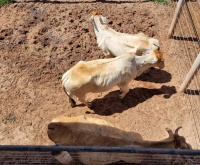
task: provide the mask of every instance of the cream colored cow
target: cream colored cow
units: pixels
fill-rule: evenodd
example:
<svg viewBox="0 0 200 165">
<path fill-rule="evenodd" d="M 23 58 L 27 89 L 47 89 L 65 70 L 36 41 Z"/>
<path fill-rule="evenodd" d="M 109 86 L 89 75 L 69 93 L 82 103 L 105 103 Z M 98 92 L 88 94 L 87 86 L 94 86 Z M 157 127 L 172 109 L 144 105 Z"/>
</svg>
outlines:
<svg viewBox="0 0 200 165">
<path fill-rule="evenodd" d="M 93 12 L 91 17 L 90 18 L 91 23 L 93 24 L 94 30 L 96 36 L 98 47 L 102 49 L 106 57 L 114 57 L 122 55 L 128 52 L 129 52 L 133 53 L 137 55 L 141 55 L 143 49 L 159 50 L 160 46 L 160 44 L 158 40 L 154 38 L 149 37 L 143 33 L 133 34 L 122 33 L 118 32 L 111 28 L 106 25 L 106 17 L 102 16 L 100 12 Z"/>
<path fill-rule="evenodd" d="M 62 79 L 62 86 L 65 92 L 68 96 L 72 107 L 74 107 L 76 103 L 71 97 L 76 96 L 78 100 L 85 104 L 86 106 L 90 107 L 89 103 L 85 101 L 86 94 L 90 92 L 95 93 L 109 91 L 113 87 L 117 85 L 122 93 L 119 97 L 122 99 L 126 94 L 129 90 L 129 85 L 128 87 L 129 82 L 138 76 L 151 67 L 159 67 L 160 69 L 164 68 L 164 58 L 162 53 L 157 50 L 153 51 L 144 49 L 142 56 L 138 56 L 134 54 L 130 53 L 125 54 L 114 58 L 104 59 L 99 59 L 91 61 L 80 61 L 74 66 L 65 73 L 63 74 Z"/>
</svg>

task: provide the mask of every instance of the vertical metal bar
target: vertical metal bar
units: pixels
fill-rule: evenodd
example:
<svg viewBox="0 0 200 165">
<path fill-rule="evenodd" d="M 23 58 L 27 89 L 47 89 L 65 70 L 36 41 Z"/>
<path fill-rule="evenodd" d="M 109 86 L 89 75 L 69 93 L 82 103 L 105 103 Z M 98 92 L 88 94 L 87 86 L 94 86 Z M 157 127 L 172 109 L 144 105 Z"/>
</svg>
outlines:
<svg viewBox="0 0 200 165">
<path fill-rule="evenodd" d="M 195 73 L 200 66 L 200 52 L 197 56 L 197 57 L 194 62 L 188 73 L 185 78 L 178 91 L 180 92 L 184 92 L 187 87 L 189 83 L 193 77 Z"/>
<path fill-rule="evenodd" d="M 180 13 L 180 12 L 185 1 L 186 0 L 179 0 L 175 11 L 174 18 L 173 16 L 172 22 L 170 26 L 170 28 L 168 34 L 168 38 L 171 38 L 172 34 L 174 30 L 174 28 L 179 17 Z"/>
<path fill-rule="evenodd" d="M 199 3 L 199 9 L 200 7 L 200 0 L 197 0 L 198 5 Z"/>
</svg>

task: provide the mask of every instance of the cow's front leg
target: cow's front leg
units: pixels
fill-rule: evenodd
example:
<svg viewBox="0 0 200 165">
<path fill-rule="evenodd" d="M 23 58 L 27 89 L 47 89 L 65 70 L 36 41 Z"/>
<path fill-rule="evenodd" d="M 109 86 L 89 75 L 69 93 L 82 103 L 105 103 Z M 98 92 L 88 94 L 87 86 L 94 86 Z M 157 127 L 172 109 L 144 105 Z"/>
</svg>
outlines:
<svg viewBox="0 0 200 165">
<path fill-rule="evenodd" d="M 129 88 L 128 84 L 122 84 L 124 85 L 120 84 L 118 85 L 119 87 L 121 92 L 122 92 L 119 96 L 120 99 L 123 99 L 126 94 L 128 93 L 129 89 Z"/>
</svg>

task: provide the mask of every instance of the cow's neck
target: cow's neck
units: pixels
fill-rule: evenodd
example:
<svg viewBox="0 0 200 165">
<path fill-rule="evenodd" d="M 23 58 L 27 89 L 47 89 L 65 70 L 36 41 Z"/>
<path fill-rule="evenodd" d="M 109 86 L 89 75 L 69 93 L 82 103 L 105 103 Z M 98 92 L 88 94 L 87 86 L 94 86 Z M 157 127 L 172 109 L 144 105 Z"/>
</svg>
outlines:
<svg viewBox="0 0 200 165">
<path fill-rule="evenodd" d="M 147 64 L 145 61 L 145 60 L 148 56 L 149 55 L 144 55 L 142 56 L 135 56 L 135 60 L 138 72 L 136 76 L 136 77 L 140 76 L 143 72 L 147 70 L 151 67 L 153 66 L 151 64 Z"/>
<path fill-rule="evenodd" d="M 142 145 L 141 143 L 142 147 L 157 148 L 175 148 L 175 141 L 172 139 L 164 139 L 166 140 L 158 141 L 143 141 Z"/>
</svg>

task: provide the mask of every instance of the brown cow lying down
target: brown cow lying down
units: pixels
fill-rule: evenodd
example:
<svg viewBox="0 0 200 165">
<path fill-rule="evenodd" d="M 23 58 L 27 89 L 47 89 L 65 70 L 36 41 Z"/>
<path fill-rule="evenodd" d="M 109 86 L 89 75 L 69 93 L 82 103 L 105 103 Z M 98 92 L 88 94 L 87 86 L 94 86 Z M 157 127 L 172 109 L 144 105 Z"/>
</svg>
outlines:
<svg viewBox="0 0 200 165">
<path fill-rule="evenodd" d="M 187 149 L 191 149 L 191 145 L 187 143 L 184 137 L 178 135 L 178 131 L 181 127 L 177 128 L 174 134 L 171 129 L 166 128 L 169 135 L 169 137 L 163 140 L 159 141 L 153 141 L 143 140 L 140 134 L 133 132 L 127 132 L 123 130 L 104 120 L 82 116 L 74 117 L 59 116 L 59 117 L 54 118 L 48 126 L 48 135 L 51 140 L 55 143 L 64 146 L 103 146 L 126 147 L 136 147 L 159 148 L 172 148 Z M 133 154 L 113 153 L 96 153 L 78 152 L 79 161 L 85 164 L 90 165 L 94 164 L 97 165 L 102 165 L 112 163 L 121 160 L 128 163 L 139 163 L 142 161 L 142 157 L 137 157 L 137 154 Z M 65 150 L 58 155 L 54 156 L 62 163 L 72 162 L 72 158 Z"/>
</svg>

